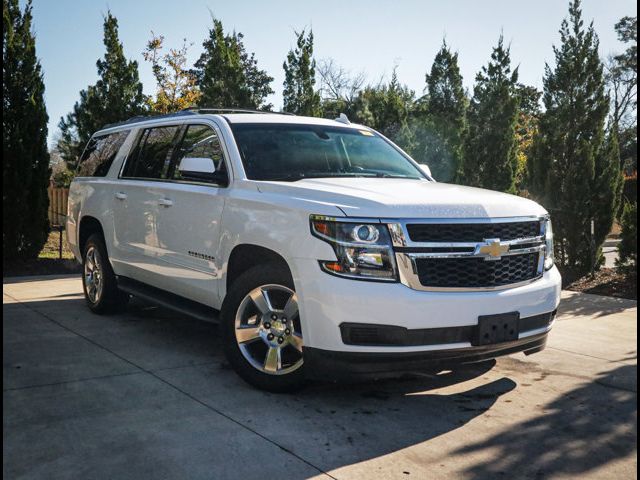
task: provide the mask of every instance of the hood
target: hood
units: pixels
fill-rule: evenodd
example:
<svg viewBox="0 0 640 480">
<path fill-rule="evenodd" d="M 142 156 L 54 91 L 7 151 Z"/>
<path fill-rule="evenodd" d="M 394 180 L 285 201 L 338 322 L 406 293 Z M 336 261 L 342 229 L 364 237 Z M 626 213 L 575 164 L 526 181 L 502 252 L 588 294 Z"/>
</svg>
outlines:
<svg viewBox="0 0 640 480">
<path fill-rule="evenodd" d="M 349 217 L 402 218 L 488 218 L 545 215 L 546 211 L 538 204 L 530 200 L 513 195 L 477 188 L 412 179 L 372 178 L 336 178 L 306 179 L 293 182 L 257 182 L 258 188 L 263 193 L 283 194 L 291 198 L 334 205 L 343 211 Z"/>
</svg>

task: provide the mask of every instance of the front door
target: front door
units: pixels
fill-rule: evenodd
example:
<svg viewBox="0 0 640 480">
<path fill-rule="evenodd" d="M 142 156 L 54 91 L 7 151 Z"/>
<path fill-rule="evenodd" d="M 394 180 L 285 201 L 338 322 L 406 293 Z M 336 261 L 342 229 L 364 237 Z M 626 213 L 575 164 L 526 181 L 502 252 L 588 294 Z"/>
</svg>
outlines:
<svg viewBox="0 0 640 480">
<path fill-rule="evenodd" d="M 166 271 L 172 273 L 171 288 L 175 293 L 205 304 L 213 306 L 217 305 L 217 297 L 220 261 L 217 257 L 220 235 L 220 228 L 227 189 L 228 176 L 219 136 L 212 126 L 204 124 L 187 124 L 183 132 L 167 175 L 169 182 L 162 184 L 163 198 L 157 212 L 156 221 L 158 248 L 163 252 L 162 259 Z M 212 159 L 216 172 L 208 178 L 200 176 L 191 179 L 188 173 L 179 171 L 180 161 L 186 157 L 195 157 Z"/>
</svg>

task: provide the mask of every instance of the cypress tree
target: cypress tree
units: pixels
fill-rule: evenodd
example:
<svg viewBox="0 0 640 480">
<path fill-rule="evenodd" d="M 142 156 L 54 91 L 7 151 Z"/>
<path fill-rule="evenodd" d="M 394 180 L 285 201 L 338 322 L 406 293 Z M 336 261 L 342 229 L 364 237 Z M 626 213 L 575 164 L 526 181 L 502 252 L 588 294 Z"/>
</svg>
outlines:
<svg viewBox="0 0 640 480">
<path fill-rule="evenodd" d="M 401 84 L 397 76 L 396 68 L 394 69 L 391 80 L 388 85 L 382 88 L 379 107 L 373 111 L 375 119 L 376 111 L 380 112 L 376 122 L 379 126 L 379 131 L 396 143 L 402 148 L 409 152 L 413 151 L 415 147 L 415 139 L 414 134 L 409 125 L 409 117 L 414 100 L 414 92 L 406 86 Z"/>
<path fill-rule="evenodd" d="M 637 71 L 637 16 L 632 17 L 626 16 L 616 23 L 615 27 L 614 27 L 620 41 L 629 45 L 623 54 L 619 54 L 616 58 L 622 68 L 638 72 Z"/>
<path fill-rule="evenodd" d="M 243 34 L 234 32 L 226 35 L 221 21 L 213 18 L 213 27 L 209 31 L 209 36 L 203 43 L 204 51 L 195 65 L 194 72 L 202 95 L 200 102 L 201 106 L 261 109 L 270 110 L 272 106 L 265 103 L 266 97 L 274 92 L 271 87 L 272 77 L 258 68 L 255 54 L 247 52 L 243 43 Z"/>
<path fill-rule="evenodd" d="M 619 257 L 616 262 L 616 266 L 625 270 L 629 270 L 633 271 L 637 270 L 637 202 L 627 202 L 624 206 L 621 218 L 621 241 L 618 247 Z"/>
<path fill-rule="evenodd" d="M 605 93 L 603 66 L 598 54 L 599 42 L 592 23 L 588 28 L 584 27 L 579 0 L 570 3 L 569 18 L 562 22 L 560 30 L 561 42 L 559 47 L 554 47 L 555 61 L 554 69 L 547 65 L 545 71 L 543 100 L 545 112 L 540 121 L 539 133 L 534 142 L 534 151 L 529 167 L 532 192 L 553 215 L 557 258 L 560 264 L 579 274 L 586 273 L 597 264 L 597 253 L 611 226 L 612 217 L 619 203 L 620 177 L 617 143 L 614 132 L 606 140 L 605 122 L 609 108 L 609 101 Z M 591 221 L 595 225 L 595 236 L 591 235 Z"/>
<path fill-rule="evenodd" d="M 457 177 L 462 160 L 462 148 L 467 102 L 463 86 L 463 81 L 458 64 L 458 54 L 451 51 L 444 41 L 435 58 L 430 73 L 426 74 L 427 92 L 424 108 L 418 112 L 417 138 L 414 153 L 416 159 L 423 163 L 428 164 L 435 178 L 442 182 L 452 181 Z"/>
<path fill-rule="evenodd" d="M 517 90 L 520 101 L 518 121 L 516 126 L 517 152 L 516 191 L 524 196 L 528 196 L 528 165 L 531 155 L 533 146 L 533 142 L 538 130 L 539 119 L 541 114 L 540 99 L 542 93 L 534 87 L 518 83 Z"/>
<path fill-rule="evenodd" d="M 61 137 L 58 147 L 65 161 L 74 165 L 91 135 L 106 124 L 125 120 L 133 116 L 145 113 L 145 98 L 139 78 L 137 61 L 127 61 L 124 55 L 123 46 L 118 37 L 118 22 L 111 12 L 107 12 L 104 22 L 104 34 L 105 56 L 96 62 L 99 79 L 95 84 L 80 92 L 80 101 L 75 103 L 72 112 L 60 120 Z"/>
<path fill-rule="evenodd" d="M 468 128 L 464 148 L 464 161 L 462 171 L 462 179 L 465 184 L 506 192 L 514 193 L 517 168 L 517 145 L 516 128 L 519 111 L 519 99 L 516 89 L 518 77 L 518 69 L 511 70 L 509 48 L 504 47 L 502 34 L 498 44 L 493 50 L 490 63 L 477 74 L 473 97 L 470 104 L 468 115 Z"/>
<path fill-rule="evenodd" d="M 377 130 L 410 153 L 415 147 L 415 138 L 414 133 L 409 124 L 409 118 L 415 97 L 414 92 L 399 82 L 396 70 L 394 69 L 390 82 L 382 85 L 366 87 L 355 100 L 354 120 Z"/>
<path fill-rule="evenodd" d="M 45 243 L 49 229 L 47 213 L 48 205 L 47 187 L 49 176 L 49 156 L 46 145 L 48 116 L 44 104 L 44 85 L 41 67 L 36 55 L 35 37 L 32 31 L 32 3 L 28 0 L 23 13 L 20 9 L 18 0 L 3 0 L 3 260 L 35 258 Z"/>
<path fill-rule="evenodd" d="M 315 71 L 316 63 L 313 57 L 313 34 L 311 30 L 307 36 L 304 30 L 300 33 L 296 32 L 297 37 L 296 48 L 289 51 L 286 60 L 283 64 L 285 75 L 283 97 L 283 110 L 298 115 L 321 116 L 321 104 L 319 92 L 315 90 Z"/>
<path fill-rule="evenodd" d="M 622 192 L 624 184 L 624 178 L 620 164 L 620 157 L 619 142 L 615 125 L 611 125 L 607 133 L 606 138 L 595 158 L 594 175 L 590 190 L 593 194 L 592 204 L 593 208 L 592 217 L 594 221 L 594 229 L 593 242 L 595 246 L 594 256 L 591 261 L 594 266 L 599 266 L 605 261 L 602 252 L 602 246 L 611 229 L 621 207 L 622 201 Z"/>
</svg>

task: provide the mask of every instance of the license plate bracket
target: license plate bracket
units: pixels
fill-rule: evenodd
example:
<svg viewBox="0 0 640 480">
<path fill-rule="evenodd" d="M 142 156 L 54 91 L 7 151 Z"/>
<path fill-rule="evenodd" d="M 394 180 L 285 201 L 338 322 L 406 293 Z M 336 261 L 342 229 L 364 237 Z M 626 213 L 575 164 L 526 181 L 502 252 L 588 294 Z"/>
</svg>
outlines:
<svg viewBox="0 0 640 480">
<path fill-rule="evenodd" d="M 500 314 L 479 316 L 477 325 L 473 339 L 472 345 L 477 346 L 489 345 L 517 340 L 519 336 L 519 322 L 520 316 L 519 312 L 510 312 Z"/>
</svg>

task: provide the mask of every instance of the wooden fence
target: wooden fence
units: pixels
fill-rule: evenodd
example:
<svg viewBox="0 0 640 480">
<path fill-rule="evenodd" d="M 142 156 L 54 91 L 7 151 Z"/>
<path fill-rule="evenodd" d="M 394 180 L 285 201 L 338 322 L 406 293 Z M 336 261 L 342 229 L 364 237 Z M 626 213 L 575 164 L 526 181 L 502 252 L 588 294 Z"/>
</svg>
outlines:
<svg viewBox="0 0 640 480">
<path fill-rule="evenodd" d="M 59 188 L 50 186 L 48 189 L 49 203 L 48 217 L 51 226 L 64 226 L 66 221 L 69 190 L 68 188 Z"/>
</svg>

